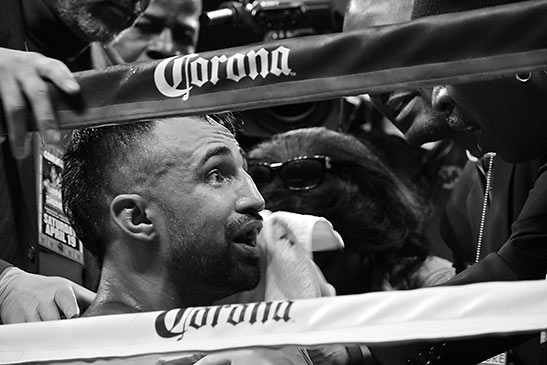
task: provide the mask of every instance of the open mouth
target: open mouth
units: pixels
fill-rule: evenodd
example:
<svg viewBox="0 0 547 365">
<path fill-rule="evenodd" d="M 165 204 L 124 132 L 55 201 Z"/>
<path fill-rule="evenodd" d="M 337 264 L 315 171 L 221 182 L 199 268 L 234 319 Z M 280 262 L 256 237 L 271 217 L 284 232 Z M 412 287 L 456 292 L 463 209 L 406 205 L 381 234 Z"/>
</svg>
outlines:
<svg viewBox="0 0 547 365">
<path fill-rule="evenodd" d="M 399 119 L 403 111 L 407 110 L 410 103 L 412 103 L 415 98 L 421 94 L 415 91 L 410 90 L 408 91 L 398 91 L 391 94 L 386 103 L 387 107 L 394 111 L 394 115 Z"/>
<path fill-rule="evenodd" d="M 237 232 L 234 238 L 234 242 L 236 243 L 254 247 L 256 247 L 257 237 L 262 228 L 262 222 L 258 220 L 254 220 L 244 224 Z"/>
<path fill-rule="evenodd" d="M 409 90 L 407 91 L 397 91 L 389 95 L 389 97 L 385 103 L 386 107 L 391 111 L 392 118 L 390 118 L 392 122 L 396 124 L 399 129 L 404 132 L 409 129 L 416 115 L 415 105 L 420 95 L 416 90 Z"/>
</svg>

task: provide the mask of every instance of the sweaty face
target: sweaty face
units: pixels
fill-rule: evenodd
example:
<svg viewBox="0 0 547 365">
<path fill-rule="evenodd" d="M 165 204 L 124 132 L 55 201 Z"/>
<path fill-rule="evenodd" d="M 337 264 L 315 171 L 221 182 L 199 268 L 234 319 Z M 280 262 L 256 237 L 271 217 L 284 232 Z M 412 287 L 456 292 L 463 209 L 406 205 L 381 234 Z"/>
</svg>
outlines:
<svg viewBox="0 0 547 365">
<path fill-rule="evenodd" d="M 60 18 L 64 23 L 83 39 L 87 41 L 109 42 L 114 36 L 132 24 L 148 5 L 151 0 L 47 0 L 51 8 Z"/>
<path fill-rule="evenodd" d="M 201 12 L 201 0 L 153 0 L 142 17 L 138 19 L 134 26 L 125 31 L 111 44 L 125 62 L 148 61 L 178 55 L 183 55 L 195 52 L 199 30 L 199 16 Z"/>
<path fill-rule="evenodd" d="M 256 246 L 256 237 L 262 225 L 258 212 L 264 208 L 264 201 L 245 169 L 246 163 L 232 134 L 222 126 L 194 118 L 178 118 L 170 121 L 160 122 L 156 128 L 159 148 L 157 163 L 152 166 L 150 192 L 152 200 L 157 202 L 164 214 L 166 227 L 162 242 L 168 274 L 175 291 L 181 298 L 189 295 L 183 291 L 190 287 L 194 288 L 193 297 L 216 300 L 239 291 L 253 289 L 260 279 L 258 264 L 259 250 Z"/>
</svg>

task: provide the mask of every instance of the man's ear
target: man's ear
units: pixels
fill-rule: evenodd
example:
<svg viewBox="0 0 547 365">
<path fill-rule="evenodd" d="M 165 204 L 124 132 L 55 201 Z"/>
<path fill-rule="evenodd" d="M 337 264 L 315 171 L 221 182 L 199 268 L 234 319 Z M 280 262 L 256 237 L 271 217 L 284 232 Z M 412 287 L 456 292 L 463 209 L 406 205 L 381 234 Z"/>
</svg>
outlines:
<svg viewBox="0 0 547 365">
<path fill-rule="evenodd" d="M 111 216 L 115 223 L 127 234 L 141 241 L 153 241 L 158 235 L 157 229 L 150 215 L 152 208 L 148 200 L 137 194 L 122 194 L 116 196 L 112 201 L 110 205 L 110 210 Z"/>
</svg>

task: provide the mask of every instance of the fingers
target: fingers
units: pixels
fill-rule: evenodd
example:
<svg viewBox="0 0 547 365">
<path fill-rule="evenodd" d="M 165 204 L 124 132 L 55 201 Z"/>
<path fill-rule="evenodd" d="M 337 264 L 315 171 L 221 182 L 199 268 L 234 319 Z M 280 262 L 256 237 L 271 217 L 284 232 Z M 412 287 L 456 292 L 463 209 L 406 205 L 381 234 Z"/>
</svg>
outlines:
<svg viewBox="0 0 547 365">
<path fill-rule="evenodd" d="M 58 143 L 61 137 L 54 113 L 51 98 L 45 80 L 49 80 L 63 91 L 71 95 L 76 94 L 81 90 L 74 76 L 65 64 L 57 60 L 34 54 L 37 57 L 36 66 L 31 75 L 20 79 L 23 90 L 29 101 L 39 130 L 42 134 L 46 143 Z"/>
<path fill-rule="evenodd" d="M 25 111 L 26 110 L 25 101 L 18 84 L 17 80 L 9 75 L 4 75 L 3 79 L 0 83 L 0 91 L 2 99 L 2 103 L 6 118 L 6 125 L 9 133 L 8 134 L 14 157 L 19 158 L 23 158 L 27 156 L 30 150 L 30 139 L 27 135 L 28 126 L 27 125 Z"/>
<path fill-rule="evenodd" d="M 72 288 L 69 286 L 63 286 L 58 289 L 55 294 L 54 299 L 54 303 L 48 306 L 43 306 L 48 308 L 46 309 L 41 307 L 40 315 L 41 315 L 43 320 L 53 320 L 51 319 L 45 319 L 41 312 L 44 311 L 48 316 L 48 318 L 53 318 L 52 314 L 49 309 L 49 307 L 53 306 L 57 315 L 56 319 L 60 319 L 59 309 L 66 319 L 72 318 L 79 317 L 80 311 L 77 300 Z"/>
<path fill-rule="evenodd" d="M 43 57 L 38 64 L 37 68 L 38 74 L 44 78 L 49 80 L 66 93 L 72 95 L 76 94 L 80 92 L 80 87 L 72 73 L 66 65 L 60 61 L 54 59 Z"/>
<path fill-rule="evenodd" d="M 60 316 L 58 306 L 53 302 L 51 302 L 46 304 L 44 303 L 38 307 L 38 318 L 27 318 L 28 322 L 40 321 L 45 321 L 60 320 Z M 32 313 L 29 315 L 32 316 Z"/>
<path fill-rule="evenodd" d="M 38 322 L 42 320 L 37 310 L 35 310 L 25 313 L 25 319 L 22 321 L 20 322 Z"/>
<path fill-rule="evenodd" d="M 56 120 L 51 98 L 46 81 L 50 81 L 65 93 L 73 95 L 79 92 L 80 88 L 75 78 L 66 65 L 61 62 L 33 52 L 25 52 L 0 48 L 0 95 L 5 114 L 6 126 L 0 126 L 0 144 L 7 133 L 13 150 L 14 158 L 24 158 L 30 153 L 30 139 L 27 132 L 31 129 L 27 119 L 27 106 L 32 111 L 37 128 L 42 134 L 46 143 L 58 143 L 61 137 Z"/>
<path fill-rule="evenodd" d="M 85 311 L 93 301 L 96 297 L 96 293 L 78 285 L 74 284 L 72 284 L 72 288 L 79 307 L 82 311 Z"/>
<path fill-rule="evenodd" d="M 60 134 L 55 119 L 52 105 L 46 82 L 42 79 L 38 73 L 19 79 L 22 91 L 28 100 L 30 104 L 38 129 L 42 134 L 46 143 L 57 143 L 60 139 Z"/>
<path fill-rule="evenodd" d="M 50 320 L 59 319 L 59 315 L 58 311 L 60 311 L 63 316 L 68 319 L 79 317 L 81 312 L 87 308 L 95 298 L 96 294 L 89 290 L 74 283 L 67 281 L 68 285 L 59 287 L 56 291 L 54 297 L 54 304 L 57 314 L 56 318 L 49 310 L 49 306 L 44 306 L 40 308 L 40 314 L 43 320 Z M 44 318 L 43 311 L 47 318 Z"/>
</svg>

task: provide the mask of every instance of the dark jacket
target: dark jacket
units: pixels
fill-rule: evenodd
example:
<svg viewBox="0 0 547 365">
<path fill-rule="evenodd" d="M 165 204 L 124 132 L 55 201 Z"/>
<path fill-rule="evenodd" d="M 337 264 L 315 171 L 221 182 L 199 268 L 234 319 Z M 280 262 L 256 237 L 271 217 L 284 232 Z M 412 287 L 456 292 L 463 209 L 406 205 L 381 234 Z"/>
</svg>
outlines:
<svg viewBox="0 0 547 365">
<path fill-rule="evenodd" d="M 545 162 L 545 158 L 533 160 L 518 164 L 510 164 L 496 156 L 493 163 L 490 194 L 485 217 L 484 233 L 479 256 L 481 260 L 490 253 L 498 251 L 510 236 L 512 223 L 516 221 L 537 178 L 538 171 Z M 458 273 L 475 261 L 486 179 L 487 162 L 484 158 L 478 162 L 468 162 L 460 178 L 444 211 L 441 228 L 443 238 L 453 253 L 453 261 Z"/>
<path fill-rule="evenodd" d="M 497 158 L 493 168 L 493 186 L 490 205 L 488 209 L 481 258 L 485 256 L 481 261 L 464 270 L 450 281 L 446 285 L 458 285 L 478 282 L 544 279 L 547 266 L 547 175 L 545 159 L 540 159 L 516 165 L 506 163 Z M 416 344 L 372 350 L 381 363 L 390 364 L 422 364 L 430 360 L 429 364 L 475 364 L 487 358 L 503 352 L 524 341 L 538 341 L 535 335 L 506 336 L 437 343 Z M 484 186 L 483 177 L 473 171 L 474 166 L 468 166 L 464 175 L 460 180 L 447 209 L 443 230 L 449 244 L 454 251 L 455 258 L 462 268 L 462 263 L 470 263 L 474 261 Z"/>
</svg>

